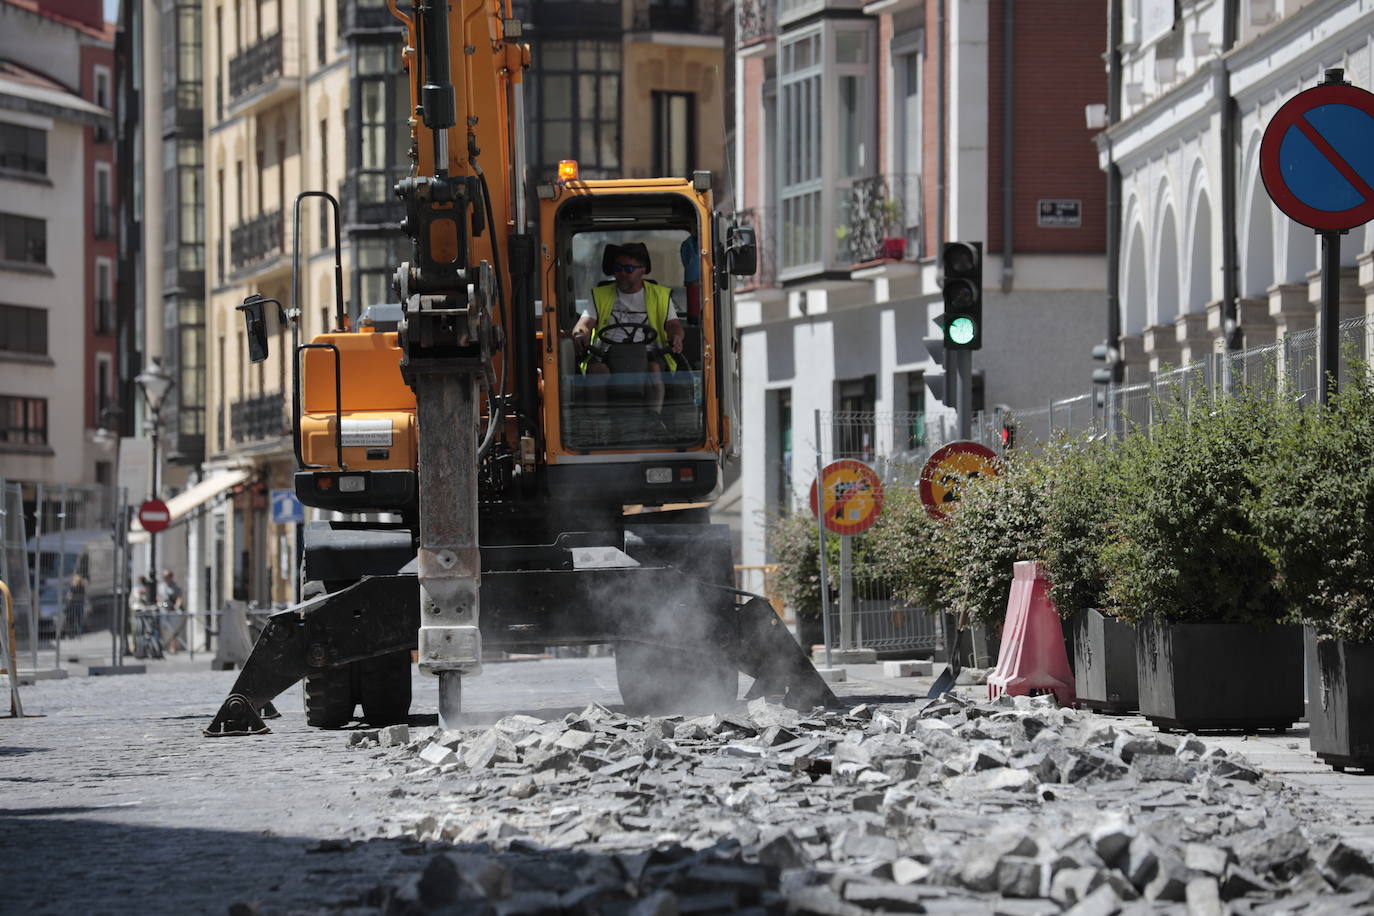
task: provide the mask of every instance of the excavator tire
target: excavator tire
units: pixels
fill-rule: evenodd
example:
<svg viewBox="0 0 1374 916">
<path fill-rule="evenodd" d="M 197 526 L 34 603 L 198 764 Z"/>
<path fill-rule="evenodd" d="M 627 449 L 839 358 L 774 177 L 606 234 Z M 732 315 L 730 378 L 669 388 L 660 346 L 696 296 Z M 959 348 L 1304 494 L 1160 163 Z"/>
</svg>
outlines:
<svg viewBox="0 0 1374 916">
<path fill-rule="evenodd" d="M 359 667 L 360 700 L 364 719 L 369 725 L 382 726 L 407 722 L 412 698 L 411 655 L 409 651 L 399 651 L 354 663 Z"/>
<path fill-rule="evenodd" d="M 314 728 L 335 729 L 341 728 L 351 721 L 358 701 L 358 687 L 356 663 L 330 669 L 304 679 L 304 706 L 307 724 Z M 330 590 L 323 581 L 302 579 L 302 599 L 318 597 Z"/>
<path fill-rule="evenodd" d="M 729 662 L 716 656 L 636 642 L 622 641 L 616 644 L 616 674 L 622 700 L 630 715 L 720 711 L 732 707 L 739 695 L 739 673 Z"/>
<path fill-rule="evenodd" d="M 355 707 L 357 703 L 355 670 L 358 662 L 326 670 L 317 675 L 306 677 L 304 681 L 304 701 L 307 725 L 315 728 L 336 729 L 341 728 L 352 720 Z"/>
</svg>

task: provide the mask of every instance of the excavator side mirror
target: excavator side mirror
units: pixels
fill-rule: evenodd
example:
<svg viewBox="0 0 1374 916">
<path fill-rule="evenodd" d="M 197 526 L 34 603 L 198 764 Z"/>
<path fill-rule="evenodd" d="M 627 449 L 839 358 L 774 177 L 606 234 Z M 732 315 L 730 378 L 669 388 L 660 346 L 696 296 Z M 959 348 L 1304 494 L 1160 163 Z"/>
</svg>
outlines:
<svg viewBox="0 0 1374 916">
<path fill-rule="evenodd" d="M 246 298 L 242 305 L 235 307 L 243 314 L 248 345 L 250 363 L 260 363 L 268 358 L 268 332 L 266 318 L 266 303 L 276 301 L 262 297 L 260 294 L 253 294 Z"/>
<path fill-rule="evenodd" d="M 753 276 L 757 270 L 757 247 L 755 229 L 750 226 L 737 226 L 730 227 L 727 234 L 727 249 L 728 273 L 737 276 Z"/>
</svg>

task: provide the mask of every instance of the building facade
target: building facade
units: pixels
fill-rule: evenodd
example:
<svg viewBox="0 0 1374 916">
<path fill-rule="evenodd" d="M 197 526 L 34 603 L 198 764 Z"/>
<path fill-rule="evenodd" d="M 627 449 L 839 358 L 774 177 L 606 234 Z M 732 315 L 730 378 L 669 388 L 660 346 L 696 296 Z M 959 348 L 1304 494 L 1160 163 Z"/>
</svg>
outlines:
<svg viewBox="0 0 1374 916">
<path fill-rule="evenodd" d="M 1182 3 L 1114 0 L 1110 8 L 1114 40 L 1107 56 L 1115 87 L 1105 112 L 1108 125 L 1098 138 L 1099 158 L 1121 207 L 1110 269 L 1115 278 L 1112 318 L 1119 377 L 1129 383 L 1162 366 L 1193 362 L 1224 347 L 1252 347 L 1274 341 L 1276 335 L 1313 328 L 1319 322 L 1319 240 L 1314 232 L 1288 219 L 1273 206 L 1260 177 L 1258 148 L 1265 129 L 1277 109 L 1296 93 L 1320 83 L 1327 68 L 1342 68 L 1354 86 L 1374 90 L 1374 3 L 1355 0 L 1249 0 Z M 1369 314 L 1374 307 L 1374 232 L 1367 226 L 1353 230 L 1342 242 L 1341 317 Z"/>
<path fill-rule="evenodd" d="M 979 0 L 743 0 L 736 5 L 736 198 L 739 217 L 759 230 L 762 272 L 739 298 L 743 376 L 742 560 L 750 565 L 767 561 L 766 521 L 803 500 L 814 473 L 816 411 L 897 417 L 846 433 L 846 452 L 855 457 L 920 451 L 932 425 L 953 417 L 936 393 L 944 373 L 922 341 L 940 335 L 933 319 L 943 311 L 937 260 L 946 240 L 983 243 L 984 347 L 973 354 L 975 409 L 1036 407 L 1083 386 L 1091 371 L 1090 351 L 1104 333 L 1106 186 L 1097 167 L 1083 108 L 1106 98 L 1107 78 L 1100 56 L 1107 10 L 1100 4 Z"/>
<path fill-rule="evenodd" d="M 33 512 L 39 483 L 54 491 L 60 484 L 93 487 L 113 480 L 113 458 L 95 436 L 117 405 L 117 327 L 113 309 L 116 245 L 113 127 L 113 27 L 105 23 L 99 0 L 3 0 L 0 4 L 0 247 L 0 478 L 25 484 L 26 511 Z"/>
</svg>

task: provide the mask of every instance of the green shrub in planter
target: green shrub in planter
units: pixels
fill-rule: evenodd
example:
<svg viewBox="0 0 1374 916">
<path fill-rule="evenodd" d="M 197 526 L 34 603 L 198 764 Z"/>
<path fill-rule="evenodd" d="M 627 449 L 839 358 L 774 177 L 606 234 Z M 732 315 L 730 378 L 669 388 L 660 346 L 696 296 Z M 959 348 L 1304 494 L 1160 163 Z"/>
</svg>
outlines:
<svg viewBox="0 0 1374 916">
<path fill-rule="evenodd" d="M 774 520 L 768 527 L 768 547 L 779 568 L 775 582 L 779 595 L 796 613 L 799 620 L 820 619 L 822 606 L 816 518 L 808 512 L 798 512 Z M 885 573 L 883 566 L 874 560 L 871 532 L 877 528 L 877 524 L 864 535 L 853 536 L 852 550 L 853 574 L 857 577 Z M 837 609 L 840 584 L 840 536 L 826 531 L 826 556 L 828 585 L 833 607 Z M 885 497 L 884 514 L 887 510 L 887 501 Z"/>
<path fill-rule="evenodd" d="M 1374 436 L 1374 382 L 1363 363 L 1353 364 L 1351 376 L 1325 410 L 1309 409 L 1287 421 L 1278 440 L 1274 461 L 1264 469 L 1256 511 L 1261 538 L 1277 572 L 1277 585 L 1293 620 L 1305 625 L 1309 736 L 1313 752 L 1335 767 L 1355 766 L 1374 769 L 1374 464 L 1368 455 Z"/>
<path fill-rule="evenodd" d="M 1120 452 L 1113 442 L 1071 438 L 1056 443 L 1045 454 L 1047 489 L 1043 507 L 1043 531 L 1040 558 L 1050 585 L 1050 595 L 1060 616 L 1068 619 L 1087 609 L 1110 610 L 1106 598 L 1107 573 L 1099 548 L 1113 533 L 1119 494 L 1122 484 Z"/>
<path fill-rule="evenodd" d="M 1127 620 L 1198 621 L 1273 624 L 1284 617 L 1285 609 L 1274 582 L 1274 566 L 1264 548 L 1253 511 L 1264 464 L 1272 459 L 1280 419 L 1289 409 L 1272 400 L 1239 396 L 1221 399 L 1210 407 L 1195 403 L 1190 413 L 1176 407 L 1157 407 L 1163 415 L 1146 431 L 1130 434 L 1118 446 L 1112 492 L 1114 520 L 1097 551 L 1098 564 L 1107 571 L 1106 598 Z"/>
<path fill-rule="evenodd" d="M 1325 411 L 1310 408 L 1286 418 L 1275 443 L 1275 459 L 1262 469 L 1255 513 L 1260 540 L 1277 573 L 1277 587 L 1293 620 L 1311 626 L 1320 638 L 1374 643 L 1374 463 L 1369 456 L 1374 444 L 1374 379 L 1358 367 Z"/>
<path fill-rule="evenodd" d="M 1190 411 L 1158 404 L 1161 416 L 1146 433 L 1135 433 L 1122 442 L 1114 526 L 1098 554 L 1107 574 L 1107 596 L 1126 618 L 1138 621 L 1136 653 L 1140 711 L 1159 726 L 1195 729 L 1285 728 L 1302 715 L 1302 647 L 1298 629 L 1277 625 L 1287 614 L 1275 584 L 1275 569 L 1261 542 L 1255 508 L 1259 487 L 1289 409 L 1282 399 L 1239 395 L 1208 404 L 1195 399 Z"/>
<path fill-rule="evenodd" d="M 963 491 L 958 509 L 948 516 L 940 537 L 948 573 L 945 604 L 948 610 L 1000 632 L 1011 586 L 1015 561 L 1040 558 L 1043 544 L 1045 500 L 1049 481 L 1046 463 L 1028 456 L 1004 463 L 999 476 L 980 480 Z"/>
<path fill-rule="evenodd" d="M 865 536 L 870 545 L 868 558 L 874 569 L 882 570 L 892 583 L 894 596 L 909 606 L 923 608 L 932 614 L 944 611 L 951 576 L 943 543 L 944 525 L 927 512 L 916 487 L 890 487 L 885 490 L 884 507 L 875 524 Z"/>
<path fill-rule="evenodd" d="M 1070 637 L 1077 702 L 1092 708 L 1121 713 L 1138 707 L 1135 627 L 1119 620 L 1106 599 L 1107 570 L 1101 562 L 1099 546 L 1113 534 L 1118 493 L 1121 485 L 1120 452 L 1110 440 L 1068 439 L 1056 443 L 1045 455 L 1049 485 L 1044 512 L 1044 532 L 1041 559 L 1049 583 L 1051 600 L 1065 621 L 1066 634 Z"/>
</svg>

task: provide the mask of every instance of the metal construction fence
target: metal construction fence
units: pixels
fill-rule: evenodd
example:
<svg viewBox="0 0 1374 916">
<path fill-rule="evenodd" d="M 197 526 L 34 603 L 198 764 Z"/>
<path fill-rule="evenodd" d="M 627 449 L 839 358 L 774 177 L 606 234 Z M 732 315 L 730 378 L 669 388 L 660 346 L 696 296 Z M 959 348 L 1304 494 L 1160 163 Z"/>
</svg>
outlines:
<svg viewBox="0 0 1374 916">
<path fill-rule="evenodd" d="M 1320 342 L 1320 328 L 1311 328 L 1282 335 L 1276 341 L 1236 351 L 1208 353 L 1201 360 L 1151 373 L 1147 381 L 1105 387 L 1095 392 L 1056 400 L 1041 408 L 1023 408 L 997 414 L 995 428 L 1005 422 L 1014 425 L 1018 447 L 1041 445 L 1059 436 L 1098 433 L 1120 434 L 1134 430 L 1148 430 L 1161 407 L 1178 406 L 1189 408 L 1196 402 L 1210 404 L 1225 392 L 1243 391 L 1247 397 L 1287 397 L 1303 405 L 1317 403 L 1318 387 L 1317 352 Z M 1349 377 L 1350 367 L 1367 363 L 1374 352 L 1374 323 L 1365 315 L 1343 319 L 1337 326 L 1342 377 Z M 980 441 L 993 444 L 985 435 Z"/>
<path fill-rule="evenodd" d="M 126 493 L 113 487 L 27 484 L 0 479 L 0 575 L 13 593 L 15 625 L 20 666 L 35 671 L 63 666 L 63 642 L 96 634 L 108 635 L 112 664 L 117 661 L 127 619 L 127 527 L 128 509 Z"/>
</svg>

